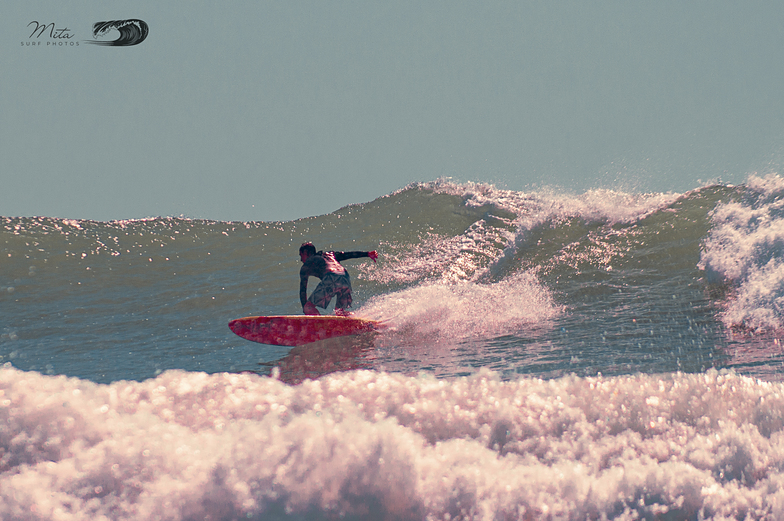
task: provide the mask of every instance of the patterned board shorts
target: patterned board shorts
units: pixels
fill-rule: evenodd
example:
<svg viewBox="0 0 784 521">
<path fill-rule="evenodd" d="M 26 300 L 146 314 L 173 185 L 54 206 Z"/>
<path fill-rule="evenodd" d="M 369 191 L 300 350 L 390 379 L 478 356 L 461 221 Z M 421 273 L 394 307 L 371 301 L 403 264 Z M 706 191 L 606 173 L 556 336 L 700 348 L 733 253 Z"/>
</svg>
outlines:
<svg viewBox="0 0 784 521">
<path fill-rule="evenodd" d="M 337 296 L 335 307 L 337 309 L 345 309 L 351 306 L 352 300 L 351 291 L 352 291 L 350 278 L 347 270 L 344 274 L 326 273 L 324 277 L 307 300 L 319 307 L 326 309 L 330 302 L 333 296 Z"/>
</svg>

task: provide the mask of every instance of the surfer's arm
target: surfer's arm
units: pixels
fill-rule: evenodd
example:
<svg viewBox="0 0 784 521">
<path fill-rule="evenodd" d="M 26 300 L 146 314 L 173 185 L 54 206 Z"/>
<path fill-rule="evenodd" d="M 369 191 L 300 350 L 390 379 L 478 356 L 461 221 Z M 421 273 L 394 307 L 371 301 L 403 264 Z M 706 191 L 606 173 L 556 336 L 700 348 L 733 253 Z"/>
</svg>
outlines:
<svg viewBox="0 0 784 521">
<path fill-rule="evenodd" d="M 339 262 L 349 259 L 367 257 L 371 258 L 375 263 L 378 256 L 377 252 L 375 250 L 371 251 L 362 251 L 340 252 L 334 252 L 335 259 Z"/>
<path fill-rule="evenodd" d="M 301 271 L 300 294 L 300 298 L 302 305 L 304 314 L 309 315 L 318 315 L 320 314 L 315 305 L 311 302 L 307 301 L 307 284 L 309 275 L 306 271 L 304 274 Z"/>
<path fill-rule="evenodd" d="M 300 298 L 303 309 L 307 301 L 307 286 L 309 274 L 302 269 L 300 273 Z"/>
</svg>

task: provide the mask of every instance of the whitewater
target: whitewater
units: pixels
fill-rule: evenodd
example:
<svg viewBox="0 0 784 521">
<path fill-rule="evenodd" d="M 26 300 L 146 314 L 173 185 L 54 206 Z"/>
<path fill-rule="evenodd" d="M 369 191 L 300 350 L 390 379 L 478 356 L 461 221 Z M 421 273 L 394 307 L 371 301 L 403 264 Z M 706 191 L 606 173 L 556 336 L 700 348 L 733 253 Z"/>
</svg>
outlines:
<svg viewBox="0 0 784 521">
<path fill-rule="evenodd" d="M 444 179 L 413 185 L 370 202 L 347 206 L 330 214 L 285 222 L 224 222 L 170 217 L 104 222 L 42 217 L 0 217 L 0 519 L 93 519 L 784 519 L 784 359 L 781 342 L 784 319 L 784 178 L 771 174 L 750 176 L 742 185 L 709 184 L 682 194 L 592 190 L 576 195 L 548 189 L 517 191 Z M 248 315 L 299 313 L 298 246 L 307 240 L 321 249 L 379 251 L 379 262 L 345 261 L 354 284 L 354 313 L 390 324 L 383 332 L 287 348 L 250 343 L 230 333 L 228 320 Z"/>
</svg>

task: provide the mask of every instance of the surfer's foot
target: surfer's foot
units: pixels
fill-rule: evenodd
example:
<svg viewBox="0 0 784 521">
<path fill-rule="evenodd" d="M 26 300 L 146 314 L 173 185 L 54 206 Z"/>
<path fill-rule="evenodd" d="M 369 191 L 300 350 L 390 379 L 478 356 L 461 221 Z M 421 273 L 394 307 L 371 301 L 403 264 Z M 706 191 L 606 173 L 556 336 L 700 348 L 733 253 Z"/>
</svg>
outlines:
<svg viewBox="0 0 784 521">
<path fill-rule="evenodd" d="M 343 309 L 337 308 L 334 311 L 335 315 L 338 316 L 349 316 L 353 314 L 349 311 Z"/>
</svg>

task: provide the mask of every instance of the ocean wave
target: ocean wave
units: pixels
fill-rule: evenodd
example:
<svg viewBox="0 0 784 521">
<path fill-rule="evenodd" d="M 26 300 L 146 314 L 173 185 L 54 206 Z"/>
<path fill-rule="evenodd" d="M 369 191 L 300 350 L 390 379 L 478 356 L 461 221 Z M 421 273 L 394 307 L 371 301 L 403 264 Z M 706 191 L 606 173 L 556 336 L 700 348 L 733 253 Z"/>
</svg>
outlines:
<svg viewBox="0 0 784 521">
<path fill-rule="evenodd" d="M 777 285 L 782 279 L 775 240 L 757 260 L 732 264 L 754 249 L 746 243 L 773 224 L 740 230 L 727 241 L 718 241 L 722 214 L 730 224 L 742 222 L 728 208 L 747 213 L 760 193 L 776 194 L 776 178 L 751 178 L 747 187 L 707 186 L 682 194 L 633 194 L 601 189 L 573 195 L 542 189 L 530 192 L 503 190 L 490 185 L 443 180 L 412 185 L 396 193 L 320 216 L 277 223 L 235 223 L 173 218 L 102 222 L 44 218 L 0 218 L 2 270 L 0 274 L 0 359 L 23 369 L 69 374 L 107 382 L 125 378 L 142 379 L 171 368 L 218 371 L 239 367 L 252 369 L 283 356 L 244 344 L 225 327 L 228 321 L 239 316 L 299 313 L 297 247 L 308 239 L 324 249 L 380 251 L 378 264 L 359 259 L 346 264 L 352 275 L 356 311 L 397 322 L 367 364 L 408 373 L 422 366 L 442 376 L 463 375 L 485 364 L 509 377 L 518 374 L 558 375 L 677 370 L 696 371 L 723 364 L 768 377 L 779 372 L 780 349 L 748 359 L 725 346 L 750 343 L 725 331 L 724 323 L 771 324 L 779 320 Z M 706 283 L 713 277 L 725 281 L 722 271 L 736 276 L 730 296 Z M 775 197 L 762 205 L 775 216 Z"/>
</svg>

